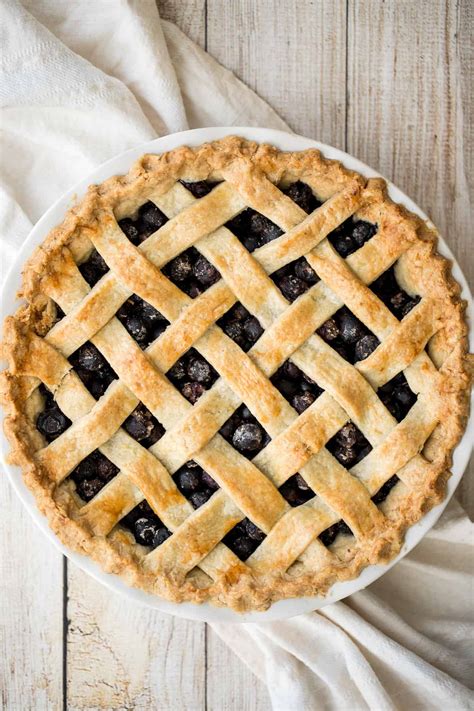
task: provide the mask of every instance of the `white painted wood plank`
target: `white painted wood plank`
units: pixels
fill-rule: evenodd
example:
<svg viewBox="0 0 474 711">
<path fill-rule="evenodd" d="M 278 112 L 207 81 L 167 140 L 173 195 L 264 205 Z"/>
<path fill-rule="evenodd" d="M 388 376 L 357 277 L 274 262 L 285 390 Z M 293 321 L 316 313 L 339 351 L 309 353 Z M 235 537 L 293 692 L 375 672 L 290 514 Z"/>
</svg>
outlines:
<svg viewBox="0 0 474 711">
<path fill-rule="evenodd" d="M 21 711 L 28 708 L 37 711 L 54 711 L 62 709 L 63 699 L 62 681 L 63 623 L 63 597 L 62 592 L 63 560 L 61 555 L 37 528 L 10 486 L 5 475 L 0 473 L 0 708 L 10 711 Z"/>
<path fill-rule="evenodd" d="M 319 0 L 315 2 L 304 1 L 290 3 L 284 0 L 225 2 L 221 0 L 208 0 L 207 50 L 219 61 L 234 72 L 272 106 L 295 131 L 342 148 L 344 144 L 345 126 L 345 43 L 346 25 L 345 16 L 346 0 Z"/>
<path fill-rule="evenodd" d="M 257 3 L 248 1 L 226 3 L 219 0 L 208 0 L 207 50 L 273 106 L 294 130 L 340 147 L 344 146 L 345 124 L 345 1 L 287 3 L 281 0 Z M 209 711 L 262 711 L 270 708 L 270 700 L 265 687 L 212 630 L 208 627 L 207 672 L 208 685 L 207 696 Z"/>
<path fill-rule="evenodd" d="M 456 91 L 455 95 L 456 121 L 455 139 L 456 143 L 456 166 L 460 186 L 456 192 L 457 211 L 456 229 L 450 230 L 449 239 L 471 286 L 474 290 L 474 251 L 472 233 L 472 207 L 474 203 L 474 43 L 473 35 L 474 21 L 474 3 L 470 0 L 460 0 L 458 4 L 456 26 Z M 471 462 L 461 483 L 458 494 L 461 502 L 468 512 L 471 518 L 474 519 L 474 457 L 471 457 Z M 463 192 L 462 204 L 468 203 L 465 210 L 459 203 L 458 192 Z"/>
<path fill-rule="evenodd" d="M 71 711 L 87 709 L 143 709 L 158 708 L 164 711 L 199 711 L 205 707 L 205 625 L 185 621 L 139 607 L 111 593 L 70 564 L 68 580 L 68 615 L 70 619 L 67 650 L 67 691 L 68 707 Z M 192 40 L 204 43 L 204 0 L 178 3 L 165 0 L 157 4 L 161 17 L 176 22 Z"/>
<path fill-rule="evenodd" d="M 210 627 L 207 627 L 207 641 L 206 708 L 213 711 L 263 711 L 269 708 L 269 701 L 265 687 L 239 659 L 235 656 Z M 174 0 L 157 0 L 160 16 L 175 23 L 184 32 L 201 46 L 206 49 L 205 4 L 204 0 L 196 0 L 184 3 Z M 230 4 L 222 2 L 214 4 L 213 11 L 214 22 L 222 26 Z M 234 33 L 234 46 L 238 47 L 238 36 Z"/>
<path fill-rule="evenodd" d="M 207 711 L 270 711 L 271 703 L 266 687 L 212 630 L 208 625 L 207 664 Z"/>
<path fill-rule="evenodd" d="M 206 0 L 187 0 L 183 2 L 179 0 L 157 0 L 157 5 L 159 12 L 161 18 L 174 23 L 191 39 L 202 47 L 205 48 L 206 28 Z"/>
<path fill-rule="evenodd" d="M 472 91 L 472 34 L 472 3 L 466 2 L 458 9 L 455 0 L 435 0 L 415 3 L 410 0 L 368 0 L 362 3 L 350 0 L 348 31 L 348 101 L 347 150 L 382 172 L 418 203 L 434 221 L 457 257 L 471 283 L 474 274 L 469 191 L 472 198 L 472 105 L 468 99 L 468 86 Z M 466 474 L 460 489 L 463 502 L 474 515 L 472 472 Z"/>
<path fill-rule="evenodd" d="M 205 707 L 205 624 L 189 622 L 136 605 L 103 587 L 74 566 L 70 565 L 68 610 L 69 624 L 67 655 L 67 707 L 69 711 L 81 711 L 92 709 L 133 709 L 137 711 L 155 709 L 166 711 L 199 711 Z"/>
</svg>

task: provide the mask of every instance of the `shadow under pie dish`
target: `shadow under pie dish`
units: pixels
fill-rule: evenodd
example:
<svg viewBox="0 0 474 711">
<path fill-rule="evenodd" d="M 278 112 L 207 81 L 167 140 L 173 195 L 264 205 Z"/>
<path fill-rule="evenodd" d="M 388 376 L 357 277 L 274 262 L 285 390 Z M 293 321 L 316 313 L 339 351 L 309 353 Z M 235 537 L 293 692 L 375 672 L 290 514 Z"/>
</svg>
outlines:
<svg viewBox="0 0 474 711">
<path fill-rule="evenodd" d="M 145 155 L 127 174 L 95 186 L 50 234 L 25 267 L 22 294 L 27 304 L 5 322 L 3 350 L 9 366 L 2 376 L 2 394 L 6 410 L 5 431 L 12 447 L 11 461 L 22 467 L 24 478 L 56 534 L 68 546 L 91 557 L 130 584 L 174 601 L 210 602 L 240 610 L 261 609 L 282 598 L 323 594 L 334 582 L 351 578 L 368 564 L 387 561 L 399 551 L 405 529 L 443 498 L 452 452 L 463 430 L 468 411 L 469 372 L 463 306 L 447 261 L 435 253 L 436 237 L 422 221 L 389 200 L 382 179 L 366 179 L 313 150 L 289 153 L 234 137 L 195 148 L 180 148 L 163 155 Z"/>
</svg>

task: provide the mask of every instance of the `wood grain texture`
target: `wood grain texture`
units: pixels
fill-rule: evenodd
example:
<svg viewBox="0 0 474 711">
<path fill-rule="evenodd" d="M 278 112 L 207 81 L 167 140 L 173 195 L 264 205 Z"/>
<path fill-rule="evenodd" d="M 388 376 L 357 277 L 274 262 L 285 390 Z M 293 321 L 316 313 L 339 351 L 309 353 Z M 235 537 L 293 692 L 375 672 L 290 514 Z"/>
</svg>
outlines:
<svg viewBox="0 0 474 711">
<path fill-rule="evenodd" d="M 206 39 L 206 0 L 187 0 L 183 2 L 179 0 L 158 0 L 157 4 L 160 16 L 163 19 L 174 23 L 191 39 L 205 49 Z"/>
<path fill-rule="evenodd" d="M 260 680 L 256 678 L 245 664 L 236 656 L 213 630 L 208 625 L 207 666 L 207 711 L 270 711 L 271 707 L 270 700 L 266 688 Z"/>
<path fill-rule="evenodd" d="M 300 0 L 289 4 L 286 0 L 158 0 L 159 15 L 175 24 L 266 99 L 296 131 L 349 151 L 386 175 L 419 203 L 439 227 L 473 283 L 474 263 L 470 225 L 473 184 L 473 49 L 474 3 L 470 0 Z M 266 711 L 270 706 L 266 689 L 210 628 L 137 607 L 110 592 L 69 564 L 67 578 L 67 631 L 63 630 L 63 560 L 36 528 L 2 477 L 0 481 L 0 705 L 8 711 L 45 710 L 145 709 L 205 711 Z M 471 470 L 460 487 L 461 500 L 474 511 L 474 478 Z"/>
<path fill-rule="evenodd" d="M 0 477 L 0 708 L 12 711 L 31 709 L 38 711 L 59 711 L 63 704 L 63 557 L 39 531 L 4 476 Z"/>
<path fill-rule="evenodd" d="M 473 179 L 472 92 L 472 48 L 473 4 L 441 1 L 415 2 L 409 0 L 392 0 L 382 3 L 377 0 L 350 0 L 348 13 L 347 140 L 346 150 L 382 173 L 411 197 L 431 218 L 452 249 L 472 285 L 474 274 L 474 264 L 471 232 Z M 474 517 L 473 469 L 471 464 L 459 488 L 460 500 Z"/>
<path fill-rule="evenodd" d="M 208 0 L 207 19 L 207 50 L 220 62 L 233 71 L 248 85 L 269 102 L 294 131 L 343 148 L 345 131 L 345 70 L 346 0 L 324 0 L 289 3 L 285 0 L 266 0 L 260 3 L 249 0 L 225 3 L 220 0 Z"/>
<path fill-rule="evenodd" d="M 73 711 L 88 709 L 144 709 L 156 708 L 172 711 L 203 709 L 205 705 L 205 624 L 186 621 L 133 604 L 108 590 L 71 564 L 69 576 L 67 613 L 69 621 L 67 641 L 67 708 Z"/>
</svg>

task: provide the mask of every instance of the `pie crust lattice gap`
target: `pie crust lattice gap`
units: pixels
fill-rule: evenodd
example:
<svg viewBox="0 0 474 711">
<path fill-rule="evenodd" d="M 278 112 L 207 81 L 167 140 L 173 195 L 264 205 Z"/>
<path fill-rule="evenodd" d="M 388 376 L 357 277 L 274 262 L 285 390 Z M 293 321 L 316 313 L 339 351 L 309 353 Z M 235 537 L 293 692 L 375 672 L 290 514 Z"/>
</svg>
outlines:
<svg viewBox="0 0 474 711">
<path fill-rule="evenodd" d="M 174 600 L 210 601 L 239 609 L 262 609 L 278 598 L 324 593 L 333 582 L 353 577 L 367 564 L 388 560 L 398 551 L 405 529 L 442 498 L 452 450 L 461 435 L 467 413 L 468 364 L 462 302 L 445 260 L 435 254 L 436 236 L 419 220 L 388 199 L 383 180 L 367 180 L 313 151 L 287 153 L 232 137 L 196 149 L 182 148 L 161 156 L 145 155 L 127 174 L 90 188 L 87 196 L 48 237 L 26 267 L 22 292 L 28 303 L 5 323 L 4 351 L 10 365 L 1 377 L 7 435 L 12 445 L 12 461 L 22 465 L 26 481 L 59 537 L 132 584 Z"/>
</svg>

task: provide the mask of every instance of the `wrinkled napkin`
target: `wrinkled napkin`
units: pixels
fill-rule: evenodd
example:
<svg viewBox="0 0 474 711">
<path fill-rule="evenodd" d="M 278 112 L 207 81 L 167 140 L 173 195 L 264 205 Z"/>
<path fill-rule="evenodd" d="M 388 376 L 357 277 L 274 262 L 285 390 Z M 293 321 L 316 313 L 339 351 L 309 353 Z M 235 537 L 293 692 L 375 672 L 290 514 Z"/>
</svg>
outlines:
<svg viewBox="0 0 474 711">
<path fill-rule="evenodd" d="M 3 0 L 1 11 L 2 115 L 0 206 L 0 255 L 3 274 L 34 223 L 53 201 L 101 162 L 154 137 L 194 127 L 245 125 L 289 129 L 267 104 L 192 42 L 173 24 L 160 20 L 154 0 L 91 3 L 86 0 L 32 0 L 21 3 Z M 472 670 L 473 527 L 458 503 L 452 501 L 439 523 L 412 552 L 368 589 L 318 611 L 280 622 L 234 626 L 213 623 L 212 627 L 267 686 L 274 709 L 376 711 L 438 709 L 453 711 L 474 708 L 474 698 L 468 689 Z"/>
</svg>

